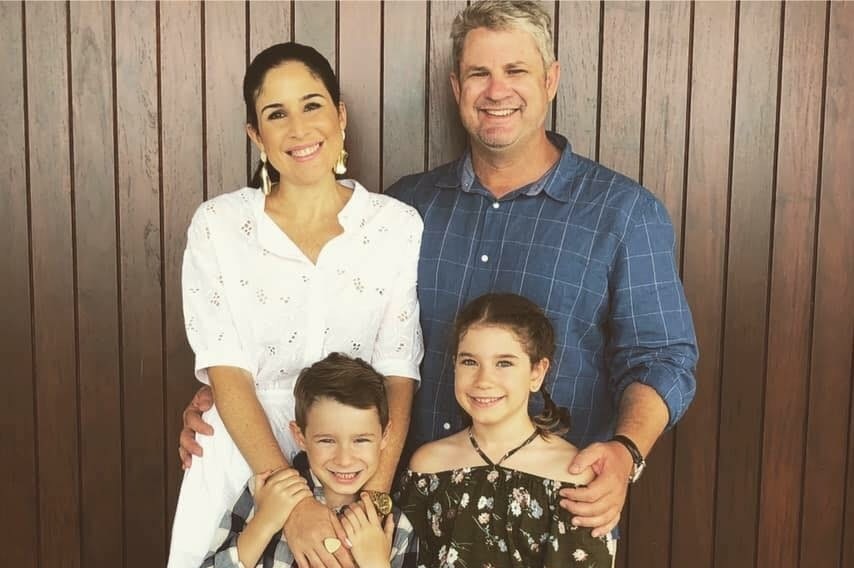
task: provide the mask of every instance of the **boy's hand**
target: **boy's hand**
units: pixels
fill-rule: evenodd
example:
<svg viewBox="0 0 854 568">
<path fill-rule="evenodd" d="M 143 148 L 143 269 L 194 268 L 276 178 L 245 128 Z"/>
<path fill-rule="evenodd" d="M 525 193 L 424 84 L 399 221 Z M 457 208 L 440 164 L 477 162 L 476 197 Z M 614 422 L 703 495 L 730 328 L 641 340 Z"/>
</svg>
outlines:
<svg viewBox="0 0 854 568">
<path fill-rule="evenodd" d="M 346 510 L 341 521 L 347 535 L 353 556 L 359 566 L 370 567 L 385 567 L 390 566 L 390 558 L 394 528 L 393 515 L 388 514 L 384 524 L 379 517 L 376 510 L 367 493 L 362 493 L 360 502 L 353 503 Z"/>
<path fill-rule="evenodd" d="M 271 472 L 266 472 L 256 475 L 254 479 L 255 487 L 255 493 L 254 498 L 256 505 L 255 519 L 266 527 L 274 534 L 282 528 L 296 505 L 305 498 L 314 498 L 308 486 L 306 481 L 293 467 Z"/>
</svg>

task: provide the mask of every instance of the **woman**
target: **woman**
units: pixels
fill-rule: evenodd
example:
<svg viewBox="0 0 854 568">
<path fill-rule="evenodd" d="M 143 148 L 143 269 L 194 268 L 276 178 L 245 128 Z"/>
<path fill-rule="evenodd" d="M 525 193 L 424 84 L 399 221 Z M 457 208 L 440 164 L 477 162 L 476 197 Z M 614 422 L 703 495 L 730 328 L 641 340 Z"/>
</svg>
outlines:
<svg viewBox="0 0 854 568">
<path fill-rule="evenodd" d="M 395 433 L 381 459 L 379 489 L 387 490 L 405 435 L 410 403 L 423 350 L 415 289 L 422 224 L 416 211 L 390 198 L 370 193 L 357 182 L 334 178 L 345 170 L 344 133 L 348 119 L 330 63 L 314 49 L 294 43 L 274 45 L 258 55 L 247 69 L 243 87 L 248 119 L 247 133 L 262 155 L 253 184 L 262 189 L 246 188 L 211 199 L 196 211 L 189 230 L 183 270 L 184 313 L 188 338 L 196 356 L 196 377 L 214 390 L 215 407 L 204 416 L 214 426 L 214 435 L 201 441 L 205 457 L 185 473 L 173 527 L 169 567 L 199 566 L 219 521 L 251 474 L 285 467 L 298 449 L 287 430 L 293 415 L 293 385 L 300 370 L 335 350 L 367 360 L 389 380 L 389 400 Z M 331 529 L 325 508 L 308 498 L 297 505 L 298 517 L 312 530 Z M 326 559 L 323 550 L 302 548 L 295 542 L 295 556 L 306 564 Z"/>
</svg>

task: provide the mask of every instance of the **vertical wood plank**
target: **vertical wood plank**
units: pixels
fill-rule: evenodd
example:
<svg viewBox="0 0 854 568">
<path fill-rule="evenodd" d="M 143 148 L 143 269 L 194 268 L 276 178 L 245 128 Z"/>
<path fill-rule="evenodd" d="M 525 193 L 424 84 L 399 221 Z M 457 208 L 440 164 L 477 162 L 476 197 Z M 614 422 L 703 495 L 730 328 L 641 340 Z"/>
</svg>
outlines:
<svg viewBox="0 0 854 568">
<path fill-rule="evenodd" d="M 381 86 L 380 82 L 382 57 L 381 38 L 381 6 L 378 2 L 353 0 L 339 4 L 339 80 L 341 84 L 342 99 L 348 107 L 348 117 L 347 132 L 350 140 L 344 142 L 349 155 L 347 176 L 358 180 L 368 189 L 374 192 L 381 191 L 380 131 L 381 127 Z"/>
<path fill-rule="evenodd" d="M 79 498 L 79 451 L 75 343 L 73 226 L 71 211 L 70 114 L 68 105 L 67 30 L 67 5 L 58 3 L 25 4 L 27 22 L 33 24 L 26 36 L 28 85 L 37 87 L 28 89 L 29 137 L 33 274 L 33 324 L 35 335 L 34 355 L 36 363 L 37 432 L 39 475 L 40 566 L 80 566 Z"/>
<path fill-rule="evenodd" d="M 165 450 L 167 527 L 171 527 L 181 475 L 175 444 L 182 425 L 182 411 L 199 385 L 194 378 L 193 356 L 185 337 L 182 307 L 181 269 L 187 229 L 194 209 L 204 200 L 204 147 L 202 107 L 203 86 L 202 79 L 201 4 L 187 2 L 161 3 L 160 25 L 161 57 L 160 61 L 161 87 L 162 160 L 163 246 L 164 349 L 166 384 L 166 443 Z"/>
<path fill-rule="evenodd" d="M 457 159 L 463 152 L 466 146 L 466 135 L 460 122 L 458 109 L 453 94 L 449 77 L 455 66 L 452 54 L 452 43 L 450 37 L 451 26 L 456 14 L 466 6 L 466 2 L 459 0 L 450 0 L 430 3 L 428 9 L 429 16 L 428 127 L 428 168 L 433 168 L 444 163 Z"/>
<path fill-rule="evenodd" d="M 308 0 L 297 0 L 294 4 L 294 41 L 311 46 L 328 59 L 333 69 L 337 69 L 337 38 L 336 33 L 337 7 L 335 2 L 319 2 Z"/>
<path fill-rule="evenodd" d="M 110 5 L 105 3 L 70 4 L 71 30 L 71 73 L 74 162 L 74 205 L 77 259 L 78 356 L 80 391 L 81 532 L 82 566 L 102 564 L 121 565 L 123 560 L 122 501 L 122 452 L 120 404 L 117 267 L 112 70 L 112 15 Z"/>
<path fill-rule="evenodd" d="M 850 159 L 854 145 L 854 69 L 849 58 L 854 51 L 854 3 L 830 4 L 830 15 L 823 143 L 821 161 L 821 180 L 812 342 L 810 359 L 808 411 L 801 530 L 800 566 L 837 566 L 843 544 L 844 495 L 853 491 L 851 483 L 846 484 L 846 461 L 841 458 L 840 449 L 846 447 L 852 385 L 850 379 L 852 370 L 850 348 L 854 340 L 854 234 L 850 226 L 854 215 L 854 165 Z"/>
<path fill-rule="evenodd" d="M 616 1 L 605 3 L 603 14 L 604 23 L 603 30 L 601 122 L 599 133 L 600 145 L 598 155 L 602 164 L 634 179 L 639 178 L 641 158 L 640 153 L 643 90 L 645 5 L 639 2 Z"/>
<path fill-rule="evenodd" d="M 845 499 L 845 512 L 843 520 L 843 536 L 840 568 L 854 564 L 854 490 L 850 489 L 854 486 L 854 388 L 851 388 L 849 408 L 849 419 L 847 453 L 847 475 Z M 854 345 L 852 345 L 851 360 L 851 365 L 854 366 Z M 850 383 L 854 383 L 854 368 L 852 368 L 850 374 Z"/>
<path fill-rule="evenodd" d="M 5 322 L 0 331 L 0 357 L 6 362 L 9 376 L 5 383 L 6 395 L 0 398 L 0 415 L 3 419 L 0 435 L 0 451 L 11 466 L 6 468 L 4 483 L 0 484 L 0 501 L 11 511 L 15 511 L 14 521 L 5 524 L 4 537 L 15 544 L 4 551 L 6 561 L 11 565 L 34 568 L 39 565 L 38 542 L 38 510 L 36 436 L 30 278 L 30 239 L 28 222 L 27 151 L 25 128 L 25 105 L 23 11 L 21 3 L 0 2 L 0 37 L 4 38 L 4 55 L 0 61 L 0 118 L 0 179 L 4 180 L 4 188 L 0 193 L 0 211 L 4 211 L 4 222 L 0 227 L 0 241 L 3 245 L 5 259 L 0 265 L 0 292 L 4 299 L 0 304 L 0 321 Z"/>
<path fill-rule="evenodd" d="M 766 318 L 774 172 L 781 6 L 779 2 L 744 2 L 740 4 L 738 59 L 737 68 L 729 246 L 721 388 L 720 447 L 725 450 L 719 454 L 715 543 L 715 566 L 726 567 L 752 562 L 755 556 L 759 486 L 763 384 L 765 357 Z"/>
<path fill-rule="evenodd" d="M 649 5 L 647 60 L 647 82 L 643 142 L 643 184 L 660 198 L 668 210 L 672 219 L 678 248 L 682 238 L 681 224 L 684 186 L 688 67 L 690 39 L 690 5 L 686 3 L 668 2 L 656 2 Z M 673 431 L 668 431 L 660 438 L 649 457 L 649 471 L 644 475 L 643 482 L 632 487 L 631 504 L 629 514 L 628 547 L 623 549 L 632 566 L 669 566 L 672 517 L 672 478 L 674 443 Z"/>
<path fill-rule="evenodd" d="M 724 286 L 724 257 L 726 242 L 727 204 L 730 168 L 729 163 L 736 6 L 731 3 L 696 3 L 694 15 L 691 94 L 684 250 L 684 280 L 702 354 L 697 369 L 697 392 L 692 407 L 681 422 L 677 433 L 674 473 L 674 506 L 671 566 L 711 567 L 713 552 L 715 475 L 717 464 L 721 341 Z"/>
<path fill-rule="evenodd" d="M 387 2 L 383 4 L 384 15 L 383 38 L 383 107 L 382 188 L 386 188 L 405 175 L 422 171 L 427 167 L 424 158 L 426 118 L 426 77 L 427 63 L 426 42 L 427 2 Z"/>
<path fill-rule="evenodd" d="M 204 3 L 205 73 L 206 106 L 205 110 L 206 130 L 206 177 L 208 198 L 246 186 L 247 154 L 247 145 L 245 129 L 245 109 L 242 96 L 242 84 L 246 63 L 246 5 L 241 2 L 212 1 Z"/>
<path fill-rule="evenodd" d="M 816 199 L 819 162 L 822 84 L 824 57 L 826 6 L 822 3 L 786 3 L 785 16 L 779 122 L 777 188 L 774 219 L 771 277 L 767 373 L 763 436 L 759 528 L 757 547 L 758 565 L 785 568 L 798 566 L 801 507 L 802 474 L 804 462 L 804 435 L 807 405 L 810 336 L 811 332 Z"/>
<path fill-rule="evenodd" d="M 291 4 L 287 2 L 275 2 L 252 0 L 249 4 L 249 55 L 247 61 L 247 66 L 256 55 L 265 49 L 273 45 L 291 41 Z M 259 153 L 254 144 L 246 138 L 250 151 L 249 165 L 247 175 L 247 184 L 259 162 Z"/>
<path fill-rule="evenodd" d="M 551 24 L 552 42 L 555 49 L 554 56 L 557 57 L 556 48 L 556 27 L 557 23 L 556 19 L 558 15 L 557 13 L 555 0 L 541 0 L 540 5 L 549 15 L 551 19 Z M 546 130 L 554 130 L 554 120 L 555 122 L 554 111 L 555 103 L 557 95 L 549 108 L 544 122 Z"/>
<path fill-rule="evenodd" d="M 157 44 L 156 4 L 150 3 L 117 3 L 115 9 L 116 39 L 116 63 L 117 107 L 120 250 L 121 259 L 120 272 L 124 433 L 124 483 L 126 562 L 127 567 L 164 565 L 166 532 L 164 446 L 162 330 L 161 311 L 161 242 L 159 176 Z"/>
<path fill-rule="evenodd" d="M 576 153 L 593 159 L 597 159 L 598 136 L 597 121 L 599 100 L 600 25 L 602 6 L 600 2 L 561 2 L 559 6 L 559 16 L 557 40 L 558 56 L 562 72 L 560 86 L 556 99 L 555 116 L 556 130 L 568 136 Z"/>
</svg>

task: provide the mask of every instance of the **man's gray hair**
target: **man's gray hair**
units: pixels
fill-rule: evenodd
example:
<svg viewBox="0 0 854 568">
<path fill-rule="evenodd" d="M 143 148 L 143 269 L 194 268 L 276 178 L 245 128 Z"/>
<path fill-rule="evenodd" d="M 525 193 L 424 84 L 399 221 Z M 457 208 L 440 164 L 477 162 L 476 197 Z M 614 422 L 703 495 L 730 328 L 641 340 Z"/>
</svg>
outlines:
<svg viewBox="0 0 854 568">
<path fill-rule="evenodd" d="M 540 53 L 546 70 L 555 61 L 551 25 L 551 17 L 541 6 L 539 2 L 518 0 L 480 0 L 473 3 L 458 14 L 452 25 L 451 32 L 455 70 L 458 74 L 466 35 L 474 29 L 483 27 L 492 30 L 503 30 L 518 29 L 531 34 Z"/>
</svg>

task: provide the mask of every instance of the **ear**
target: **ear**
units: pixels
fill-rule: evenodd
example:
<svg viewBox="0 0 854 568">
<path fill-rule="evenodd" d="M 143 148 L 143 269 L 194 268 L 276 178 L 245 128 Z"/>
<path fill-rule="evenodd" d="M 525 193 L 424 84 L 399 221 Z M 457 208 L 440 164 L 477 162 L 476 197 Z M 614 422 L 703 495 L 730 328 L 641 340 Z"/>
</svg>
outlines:
<svg viewBox="0 0 854 568">
<path fill-rule="evenodd" d="M 346 129 L 347 123 L 347 114 L 346 107 L 343 101 L 340 101 L 338 107 L 339 124 L 342 131 Z"/>
<path fill-rule="evenodd" d="M 265 150 L 263 143 L 257 131 L 249 122 L 245 126 L 247 134 L 251 140 L 252 140 L 259 152 L 261 152 Z"/>
<path fill-rule="evenodd" d="M 297 443 L 301 450 L 306 451 L 306 444 L 304 435 L 301 429 L 295 421 L 290 421 L 289 428 L 294 439 Z"/>
<path fill-rule="evenodd" d="M 452 72 L 450 75 L 450 80 L 454 96 L 458 105 L 460 101 L 461 88 L 459 79 L 456 73 Z"/>
<path fill-rule="evenodd" d="M 531 381 L 530 386 L 530 391 L 535 392 L 540 389 L 550 366 L 550 362 L 548 358 L 544 358 L 532 365 Z"/>
<path fill-rule="evenodd" d="M 392 422 L 390 418 L 389 421 L 385 429 L 384 429 L 380 443 L 380 449 L 381 451 L 385 449 L 388 443 L 389 439 L 389 435 L 392 428 Z"/>
<path fill-rule="evenodd" d="M 560 77 L 560 68 L 559 63 L 555 60 L 546 72 L 546 87 L 549 101 L 553 101 L 556 95 Z"/>
</svg>

